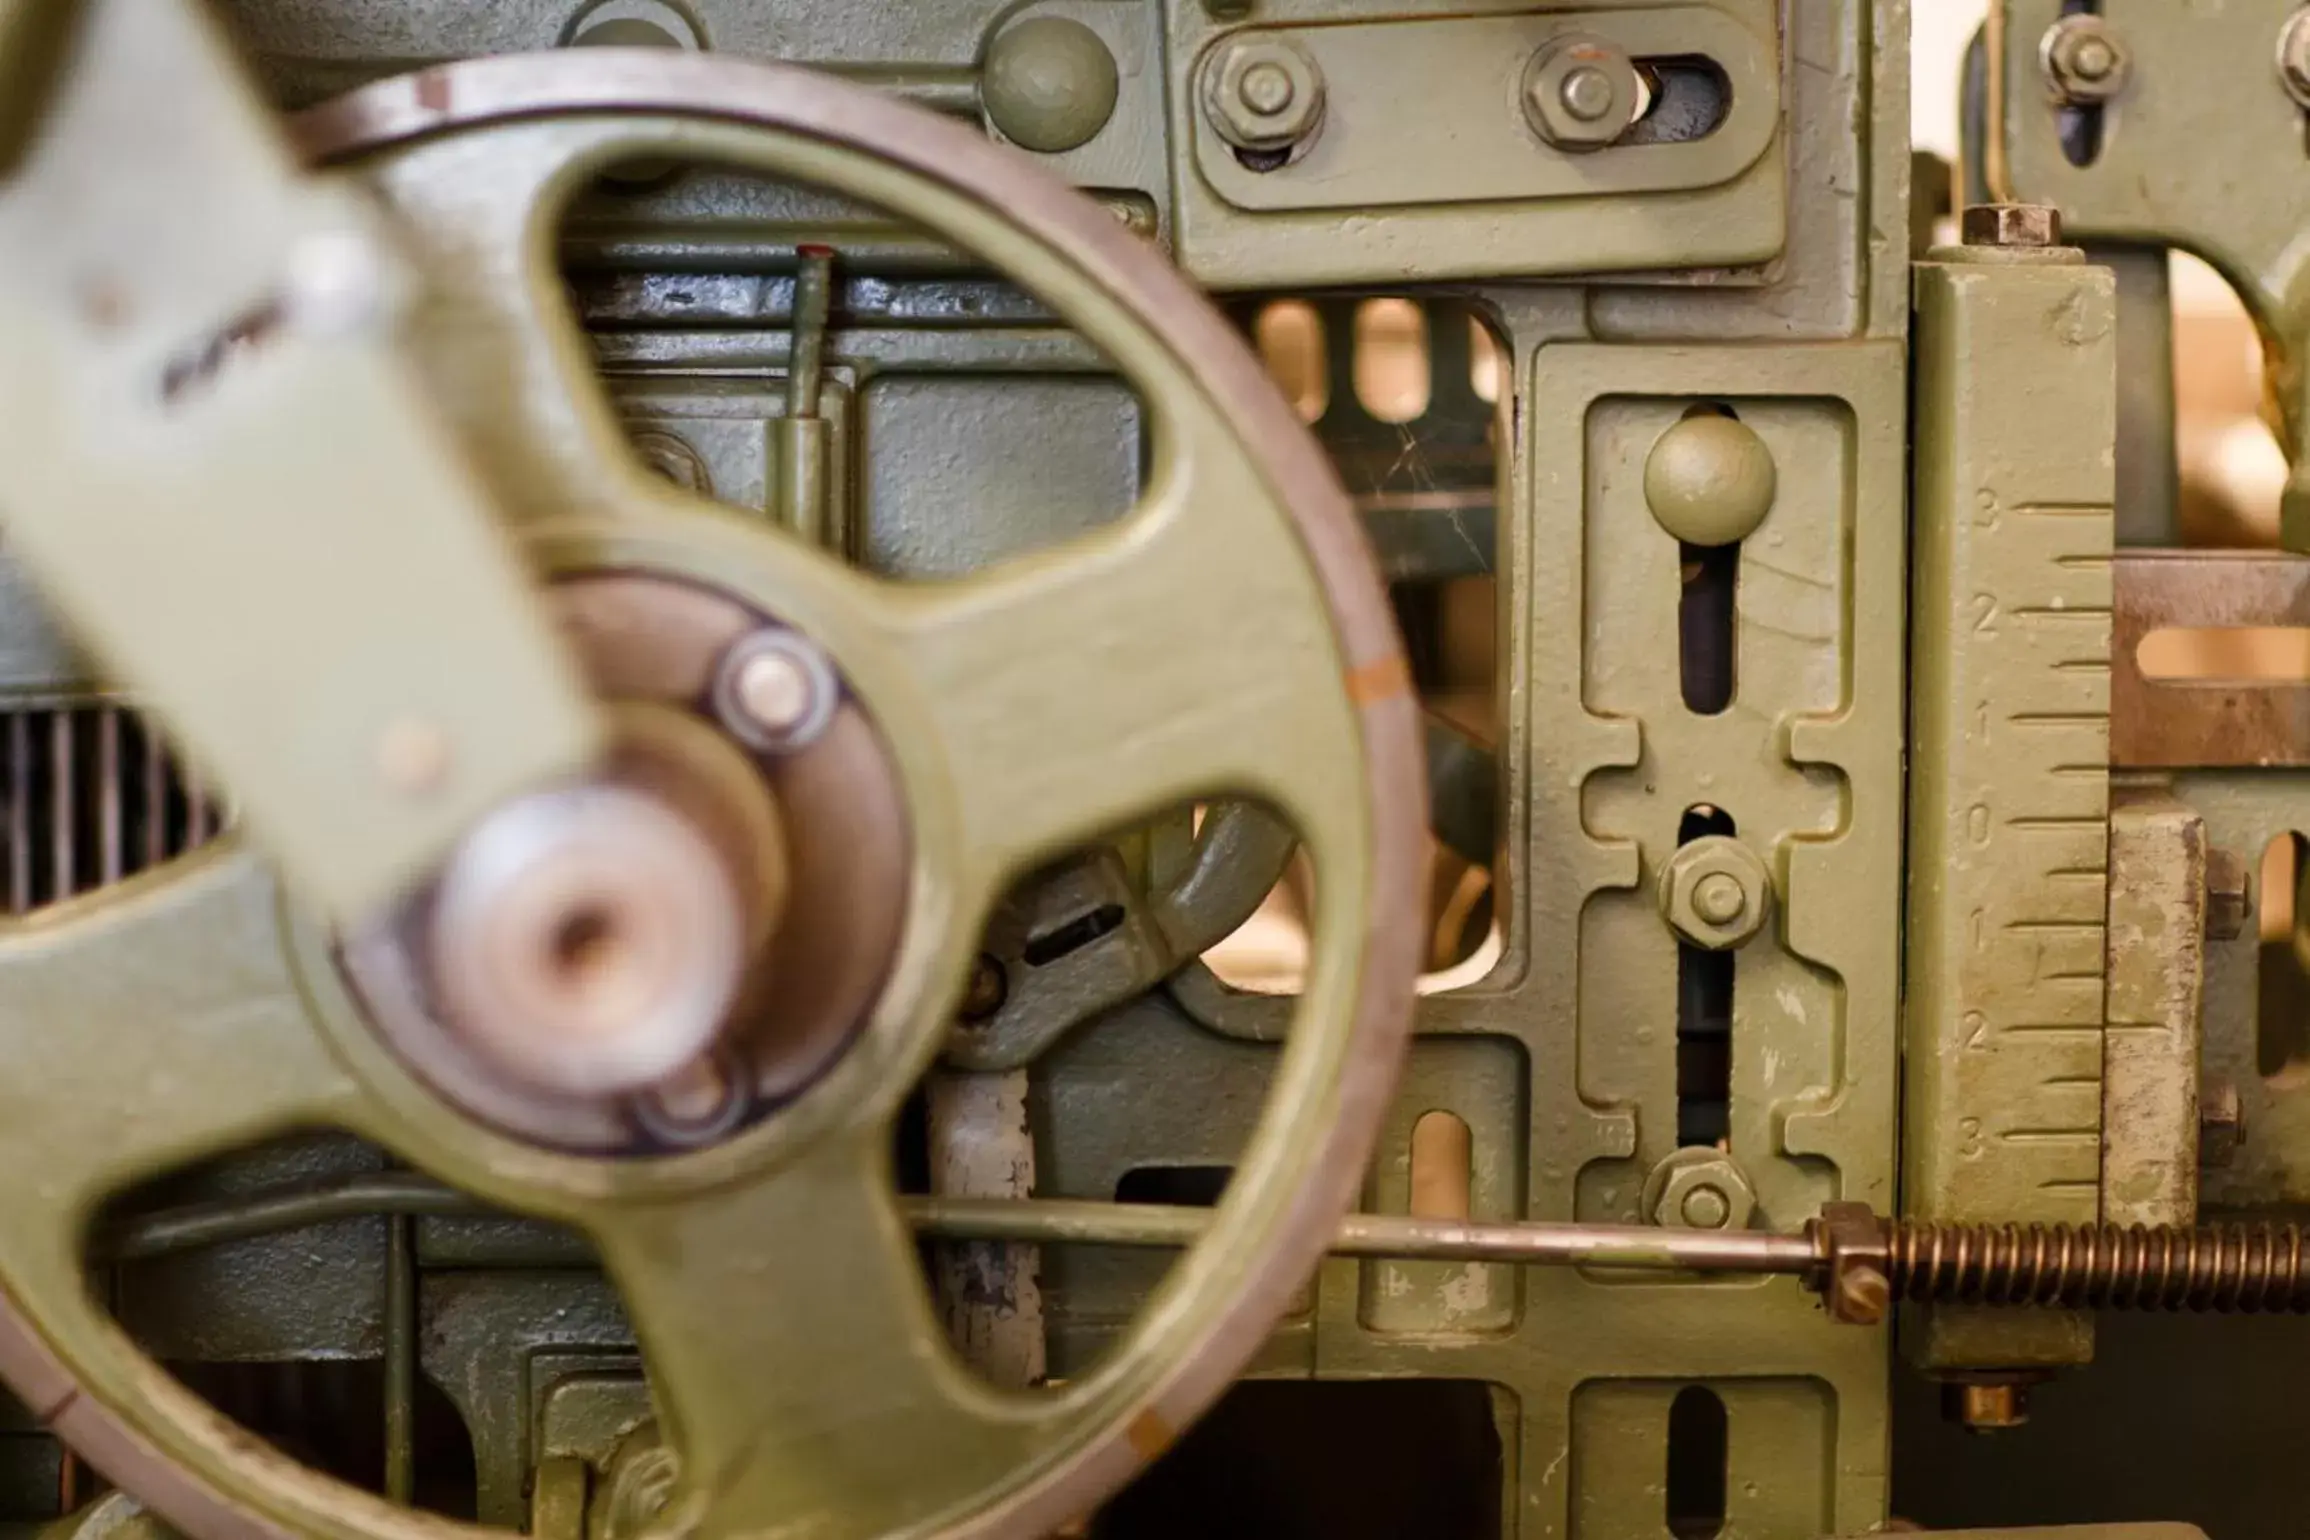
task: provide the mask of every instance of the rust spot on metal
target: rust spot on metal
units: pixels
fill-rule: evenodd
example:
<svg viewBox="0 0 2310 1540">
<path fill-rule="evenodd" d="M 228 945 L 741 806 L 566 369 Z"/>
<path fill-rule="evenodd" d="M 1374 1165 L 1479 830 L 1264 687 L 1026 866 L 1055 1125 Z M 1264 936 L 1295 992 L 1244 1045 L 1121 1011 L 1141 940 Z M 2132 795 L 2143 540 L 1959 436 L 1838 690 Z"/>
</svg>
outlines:
<svg viewBox="0 0 2310 1540">
<path fill-rule="evenodd" d="M 1127 1438 L 1134 1452 L 1144 1461 L 1152 1462 L 1168 1449 L 1176 1436 L 1176 1430 L 1153 1409 L 1142 1410 L 1132 1421 L 1127 1429 Z"/>
<path fill-rule="evenodd" d="M 1401 655 L 1390 655 L 1350 670 L 1346 678 L 1349 697 L 1358 706 L 1373 704 L 1411 693 L 1413 687 L 1408 665 Z"/>
</svg>

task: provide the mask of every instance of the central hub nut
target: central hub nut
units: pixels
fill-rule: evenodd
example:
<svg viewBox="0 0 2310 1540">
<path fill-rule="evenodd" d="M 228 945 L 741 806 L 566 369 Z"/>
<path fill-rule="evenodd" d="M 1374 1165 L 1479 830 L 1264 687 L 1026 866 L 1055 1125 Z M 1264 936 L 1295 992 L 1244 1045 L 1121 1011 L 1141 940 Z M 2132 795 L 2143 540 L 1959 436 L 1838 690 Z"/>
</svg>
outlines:
<svg viewBox="0 0 2310 1540">
<path fill-rule="evenodd" d="M 433 998 L 444 1023 L 515 1080 L 552 1094 L 596 1098 L 634 1093 L 672 1077 L 711 1052 L 784 893 L 783 839 L 765 792 L 714 766 L 720 747 L 701 723 L 674 730 L 648 720 L 620 754 L 611 779 L 530 795 L 494 814 L 462 842 L 435 888 L 421 935 Z"/>
</svg>

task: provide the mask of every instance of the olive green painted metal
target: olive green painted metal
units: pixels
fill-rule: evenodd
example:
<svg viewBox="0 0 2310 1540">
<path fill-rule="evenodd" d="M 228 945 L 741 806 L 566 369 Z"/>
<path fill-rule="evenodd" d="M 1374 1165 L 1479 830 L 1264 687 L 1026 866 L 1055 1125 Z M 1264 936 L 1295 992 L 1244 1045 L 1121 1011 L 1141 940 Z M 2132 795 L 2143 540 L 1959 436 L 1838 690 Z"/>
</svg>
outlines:
<svg viewBox="0 0 2310 1540">
<path fill-rule="evenodd" d="M 2092 153 L 2077 164 L 2064 150 L 2063 110 L 2049 95 L 2040 59 L 2043 41 L 2063 16 L 2063 0 L 2000 0 L 1990 10 L 1988 125 L 1978 154 L 1995 195 L 2058 206 L 2076 237 L 2185 249 L 2209 261 L 2237 290 L 2262 331 L 2267 349 L 2272 401 L 2294 469 L 2283 506 L 2283 535 L 2289 549 L 2310 550 L 2310 461 L 2302 454 L 2310 329 L 2303 266 L 2310 211 L 2301 188 L 2259 175 L 2273 158 L 2298 159 L 2305 134 L 2305 109 L 2286 81 L 2280 46 L 2301 7 L 2293 0 L 2239 0 L 2213 7 L 2178 6 L 2163 0 L 2104 0 L 2097 8 L 2109 34 L 2121 41 L 2133 64 L 2114 95 L 2094 106 Z"/>
<path fill-rule="evenodd" d="M 2241 853 L 2256 869 L 2257 904 L 2282 909 L 2291 901 L 2292 924 L 2264 938 L 2262 926 L 2250 923 L 2236 936 L 2205 941 L 2203 1077 L 2237 1088 L 2245 1136 L 2228 1164 L 2202 1171 L 2199 1196 L 2202 1208 L 2253 1209 L 2310 1202 L 2310 1172 L 2301 1155 L 2310 1145 L 2310 1111 L 2293 1092 L 2310 1053 L 2304 1038 L 2300 957 L 2306 908 L 2300 900 L 2303 865 L 2282 860 L 2267 867 L 2261 863 L 2274 844 L 2292 841 L 2306 831 L 2298 772 L 2247 770 L 2185 770 L 2174 775 L 2173 794 L 2203 818 L 2208 847 Z M 2261 892 L 2262 877 L 2273 872 L 2280 884 L 2294 883 L 2294 894 Z"/>
<path fill-rule="evenodd" d="M 980 0 L 894 7 L 879 0 L 837 0 L 769 9 L 746 0 L 687 0 L 680 13 L 712 52 L 806 63 L 980 122 L 1010 144 L 1143 222 L 1202 284 L 1223 289 L 1605 272 L 1683 274 L 1672 281 L 1764 283 L 1764 265 L 1786 250 L 1791 152 L 1805 148 L 1784 130 L 1779 8 L 1766 0 L 1673 4 L 1634 0 L 1506 15 L 1435 16 L 1385 0 L 1295 0 L 1250 14 L 1193 0 L 1035 0 L 1023 6 Z M 574 4 L 538 0 L 474 7 L 447 0 L 343 0 L 317 8 L 268 0 L 225 0 L 280 101 L 299 107 L 388 72 L 441 58 L 550 48 L 569 41 Z M 1529 122 L 1523 104 L 1523 71 L 1557 39 L 1597 37 L 1641 60 L 1676 67 L 1654 113 L 1609 147 L 1556 148 Z M 1303 105 L 1320 82 L 1322 110 L 1271 171 L 1239 163 L 1204 80 L 1236 33 L 1301 49 L 1317 73 L 1299 87 Z M 1488 84 L 1433 96 L 1427 112 L 1406 117 L 1399 92 L 1405 74 L 1476 69 Z M 1385 208 L 1390 230 L 1380 247 L 1352 238 L 1367 209 Z M 743 200 L 698 211 L 742 240 Z"/>
<path fill-rule="evenodd" d="M 395 345 L 396 290 L 408 279 L 386 235 L 345 190 L 303 178 L 204 19 L 190 4 L 93 0 L 40 139 L 0 200 L 0 302 L 11 341 L 0 377 L 0 487 L 12 549 L 74 617 L 74 631 L 145 695 L 198 760 L 233 792 L 253 830 L 315 904 L 340 920 L 362 919 L 421 875 L 478 815 L 512 795 L 587 765 L 597 728 L 492 517 L 491 505 Z M 141 145 L 128 176 L 114 159 L 125 141 Z"/>
<path fill-rule="evenodd" d="M 11 1021 L 76 1020 L 76 1033 L 7 1033 L 11 1084 L 44 1086 L 10 1128 L 42 1153 L 40 1181 L 3 1218 L 9 1369 L 35 1405 L 195 1532 L 407 1533 L 405 1515 L 253 1452 L 99 1316 L 82 1283 L 77 1241 L 94 1201 L 140 1174 L 295 1123 L 350 1127 L 482 1197 L 586 1229 L 634 1314 L 687 1483 L 679 1512 L 712 1529 L 741 1532 L 808 1514 L 823 1533 L 1006 1532 L 1065 1519 L 1142 1464 L 1230 1375 L 1322 1244 L 1362 1165 L 1393 1062 L 1419 931 L 1404 906 L 1419 856 L 1416 719 L 1379 595 L 1337 487 L 1250 357 L 1142 245 L 967 136 L 835 82 L 734 63 L 606 49 L 564 59 L 489 61 L 385 87 L 302 125 L 306 141 L 359 150 L 430 282 L 411 321 L 428 382 L 543 571 L 638 565 L 730 590 L 820 639 L 895 745 L 920 862 L 895 983 L 850 1055 L 780 1115 L 733 1142 L 677 1157 L 616 1162 L 551 1155 L 468 1124 L 424 1090 L 359 1020 L 317 927 L 283 904 L 260 862 L 231 839 L 148 878 L 46 910 L 0 934 Z M 555 213 L 593 168 L 644 153 L 721 160 L 835 186 L 921 221 L 1023 279 L 1116 361 L 1159 425 L 1145 504 L 1116 528 L 944 589 L 886 586 L 699 502 L 632 464 L 567 326 L 549 267 Z M 971 1381 L 945 1352 L 889 1188 L 886 1123 L 932 1052 L 975 952 L 975 920 L 1037 859 L 1203 788 L 1258 794 L 1282 812 L 1316 855 L 1321 923 L 1309 994 L 1229 1201 L 1110 1359 L 1055 1394 L 1007 1398 Z M 1215 696 L 1206 682 L 1248 665 L 1265 688 Z"/>
<path fill-rule="evenodd" d="M 1913 620 L 1903 1153 L 1903 1211 L 1928 1219 L 2034 1219 L 2089 1223 L 2100 1217 L 2108 850 L 2109 674 L 2116 373 L 2113 279 L 2070 247 L 1970 245 L 1936 250 L 1917 270 Z M 2036 1314 L 2025 1320 L 1938 1308 L 1904 1342 L 1919 1364 L 1936 1370 L 2016 1368 L 2078 1362 L 2091 1356 L 2090 1319 Z M 2033 233 L 2045 211 L 1972 211 L 1967 224 Z"/>
<path fill-rule="evenodd" d="M 2156 780 L 2114 780 L 2111 790 L 2106 998 L 2103 1075 L 2101 1219 L 2112 1224 L 2195 1224 L 2200 1186 L 2204 950 L 2214 926 L 2209 926 L 2209 854 L 2203 819 Z"/>
<path fill-rule="evenodd" d="M 1679 1397 L 1702 1386 L 1726 1415 L 1724 1532 L 1772 1539 L 1871 1533 L 1885 1516 L 1888 1332 L 1829 1323 L 1793 1281 L 1657 1273 L 1695 1247 L 1809 1257 L 1797 1228 L 1833 1198 L 1894 1210 L 1900 1024 L 1909 264 L 1906 7 L 1895 0 L 1549 5 L 1452 17 L 1386 0 L 620 1 L 690 59 L 669 76 L 589 45 L 589 113 L 471 129 L 445 121 L 512 107 L 453 70 L 369 104 L 409 135 L 361 161 L 411 252 L 425 384 L 548 571 L 612 560 L 664 566 L 820 628 L 907 750 L 912 817 L 1002 849 L 920 892 L 908 988 L 924 1008 L 866 1050 L 890 1082 L 850 1075 L 793 1110 L 846 1128 L 823 1158 L 773 1130 L 653 1176 L 526 1152 L 446 1122 L 363 1036 L 305 919 L 288 919 L 289 979 L 326 1018 L 330 1047 L 267 1061 L 258 1091 L 310 1064 L 358 1127 L 531 1220 L 472 1214 L 473 1199 L 363 1157 L 321 1191 L 165 1210 L 93 1235 L 156 1271 L 121 1315 L 146 1347 L 374 1355 L 389 1337 L 386 1221 L 341 1221 L 311 1248 L 340 1271 L 299 1311 L 280 1307 L 277 1222 L 391 1209 L 414 1250 L 420 1376 L 445 1390 L 473 1435 L 480 1519 L 562 1536 L 628 1534 L 674 1490 L 610 1264 L 652 1352 L 672 1439 L 742 1404 L 892 1442 L 889 1405 L 950 1390 L 902 1235 L 1036 1241 L 1058 1405 L 1087 1402 L 1146 1310 L 1179 1301 L 1164 1249 L 1235 1223 L 1280 1168 L 1269 1099 L 1303 1086 L 1309 1002 L 1227 990 L 1164 910 L 1197 905 L 1205 932 L 1263 894 L 1304 809 L 1279 783 L 1357 774 L 1345 735 L 1261 724 L 1261 776 L 1164 779 L 1117 749 L 1205 712 L 1290 710 L 1244 674 L 1336 690 L 1337 645 L 1311 621 L 1292 543 L 1161 548 L 1146 586 L 1022 624 L 1072 564 L 1143 551 L 1179 464 L 1228 438 L 1184 396 L 1149 391 L 1150 339 L 1096 323 L 1098 275 L 839 147 L 786 148 L 769 178 L 670 168 L 693 158 L 763 168 L 751 97 L 673 126 L 633 107 L 695 107 L 701 53 L 797 61 L 935 108 L 1089 192 L 1255 324 L 1276 290 L 1320 281 L 1331 388 L 1315 423 L 1393 580 L 1495 575 L 1502 619 L 1496 750 L 1438 735 L 1437 834 L 1492 870 L 1501 959 L 1481 982 L 1431 996 L 1371 1164 L 1330 1152 L 1363 1208 L 1310 1279 L 1260 1276 L 1230 1349 L 1263 1377 L 1477 1381 L 1502 1436 L 1505 1534 L 1607 1540 L 1659 1534 Z M 2174 1202 L 2187 948 L 2154 938 L 2154 896 L 2187 879 L 2189 836 L 2248 854 L 2300 819 L 2282 776 L 2185 768 L 2112 830 L 2142 887 L 2111 894 L 2104 1132 Z M 283 982 L 264 876 L 235 845 L 8 932 L 11 952 L 89 935 L 82 975 L 20 974 L 108 1022 L 178 987 L 158 911 L 211 883 L 209 977 L 188 999 L 195 1057 Z M 275 100 L 297 106 L 410 63 L 605 41 L 576 0 L 223 0 Z M 1037 1204 L 892 1197 L 867 1130 L 895 1085 L 942 1047 L 952 1060 L 1025 1066 Z M 1962 480 L 1969 431 L 2001 430 L 1997 467 L 2076 475 L 2074 403 L 2018 420 L 2004 391 L 2056 387 L 2062 348 L 2025 327 L 1972 359 L 1921 333 L 1920 489 Z M 779 1444 L 746 1501 L 789 1479 L 862 1532 L 904 1521 L 994 1444 L 1059 1437 L 974 1391 L 932 1458 Z M 2296 1196 L 2293 1104 L 2257 1073 L 2255 941 L 2206 940 L 2207 1075 L 2239 1078 L 2249 1137 L 2206 1189 L 2240 1202 Z M 1428 318 L 1431 410 L 1401 424 L 1365 410 L 1346 364 L 1358 289 L 1410 294 Z M 2120 518 L 2173 503 L 2163 348 L 2129 298 L 2116 344 L 2143 427 L 2118 454 Z M 2128 66 L 2097 92 L 2112 154 L 2176 155 L 2145 108 L 2198 42 L 2141 47 L 2132 0 L 2106 4 Z M 45 701 L 99 688 L 53 626 L 0 588 L 0 689 Z M 1622 125 L 1618 84 L 1662 50 L 1741 71 L 1716 131 L 1672 79 L 1667 123 Z M 34 1138 L 117 1089 L 46 1040 L 14 1051 Z M 1439 1114 L 1464 1126 L 1468 1224 L 1439 1242 L 1414 1131 Z M 1961 642 L 1938 531 L 1976 511 L 1936 491 L 1922 525 L 1920 634 Z M 1166 1167 L 1231 1178 L 1221 1210 L 1110 1202 L 1127 1179 Z M 157 1092 L 112 1118 L 106 1153 L 207 1144 Z M 1094 758 L 1132 783 L 1058 832 L 1050 766 Z M 1265 668 L 1233 621 L 1282 614 L 1323 669 Z M 2073 601 L 2107 543 L 2029 576 L 2013 602 Z M 1087 947 L 1028 968 L 1028 942 L 1109 907 L 1122 917 Z M 2124 1025 L 2165 1056 L 2132 1117 L 2114 1054 Z M 968 804 L 940 799 L 941 739 L 1017 740 L 966 765 Z M 1725 585 L 1722 636 L 1691 635 L 1679 610 L 1697 575 Z M 1466 390 L 1471 317 L 1500 350 L 1498 406 Z M 1522 1268 L 1537 1247 L 1578 1244 L 1645 1267 Z M 125 1361 L 73 1294 L 62 1320 L 110 1373 Z M 856 1321 L 886 1305 L 884 1341 L 855 1352 L 811 1301 Z M 1687 699 L 1686 657 L 1729 674 L 1722 711 Z M 1960 1151 L 1945 1119 L 1911 1124 L 1912 1161 Z M 1928 769 L 1916 827 L 1969 811 Z M 1932 764 L 1967 747 L 1954 717 L 1909 745 Z M 1469 62 L 1498 90 L 1404 91 Z M 1936 258 L 1921 281 L 1958 307 L 1969 275 Z M 2035 74 L 1999 99 L 2055 129 Z M 2080 1540 L 2188 1540 L 2187 1526 L 2121 1526 Z M 2224 219 L 2247 212 L 2235 156 L 2219 165 Z M 789 1351 L 801 1389 L 741 1382 Z M 298 126 L 311 149 L 348 142 L 328 112 Z M 1318 837 L 1319 919 L 1342 891 Z M 546 211 L 564 206 L 565 307 Z M 1252 793 L 1204 820 L 1199 844 L 1185 804 Z M 974 645 L 928 656 L 942 615 Z M 650 173 L 580 190 L 623 155 Z M 1172 358 L 1212 345 L 1195 311 Z M 1722 1085 L 1683 1083 L 1721 1052 Z"/>
</svg>

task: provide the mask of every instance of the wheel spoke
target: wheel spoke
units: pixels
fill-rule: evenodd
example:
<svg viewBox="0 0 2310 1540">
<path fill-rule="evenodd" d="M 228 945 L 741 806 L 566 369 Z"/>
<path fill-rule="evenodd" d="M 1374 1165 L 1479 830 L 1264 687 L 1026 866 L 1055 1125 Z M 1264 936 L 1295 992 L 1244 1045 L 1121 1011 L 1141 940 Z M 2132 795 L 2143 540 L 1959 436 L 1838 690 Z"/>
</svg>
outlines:
<svg viewBox="0 0 2310 1540">
<path fill-rule="evenodd" d="M 978 1494 L 1029 1458 L 1049 1417 L 1035 1399 L 1005 1397 L 960 1366 L 931 1310 L 915 1244 L 899 1216 L 885 1164 L 866 1143 L 824 1146 L 768 1179 L 707 1196 L 612 1210 L 595 1218 L 596 1239 L 633 1316 L 669 1443 L 682 1459 L 684 1488 L 702 1526 L 716 1532 L 782 1531 L 828 1537 L 908 1532 L 941 1510 Z"/>
<path fill-rule="evenodd" d="M 16 1206 L 77 1227 L 103 1198 L 138 1180 L 296 1125 L 348 1121 L 357 1108 L 357 1093 L 311 1024 L 285 951 L 276 881 L 254 856 L 229 837 L 181 862 L 0 926 L 0 1084 L 10 1088 L 0 1138 Z"/>
<path fill-rule="evenodd" d="M 1190 476 L 1177 459 L 1147 504 L 1121 526 L 948 591 L 927 591 L 911 608 L 905 642 L 935 716 L 967 848 L 982 864 L 976 875 L 995 884 L 1066 850 L 1184 801 L 1238 793 L 1284 800 L 1306 784 L 1308 760 L 1332 754 L 1351 764 L 1358 751 L 1354 722 L 1339 686 L 1343 665 L 1306 566 L 1275 519 L 1228 516 L 1258 496 L 1245 472 L 1207 455 Z"/>
</svg>

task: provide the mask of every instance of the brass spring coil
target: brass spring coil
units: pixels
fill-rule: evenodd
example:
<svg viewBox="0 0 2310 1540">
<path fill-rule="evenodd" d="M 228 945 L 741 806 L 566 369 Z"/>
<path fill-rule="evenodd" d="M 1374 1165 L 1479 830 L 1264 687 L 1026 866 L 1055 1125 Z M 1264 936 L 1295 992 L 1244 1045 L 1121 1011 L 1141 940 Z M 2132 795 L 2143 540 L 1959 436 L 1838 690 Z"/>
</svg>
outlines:
<svg viewBox="0 0 2310 1540">
<path fill-rule="evenodd" d="M 2197 1228 L 2099 1225 L 1969 1225 L 1896 1219 L 1886 1224 L 1892 1293 L 1917 1301 L 2090 1308 L 2249 1313 L 2264 1311 L 2310 1312 L 2310 1248 L 2299 1224 L 2253 1224 Z"/>
</svg>

